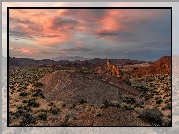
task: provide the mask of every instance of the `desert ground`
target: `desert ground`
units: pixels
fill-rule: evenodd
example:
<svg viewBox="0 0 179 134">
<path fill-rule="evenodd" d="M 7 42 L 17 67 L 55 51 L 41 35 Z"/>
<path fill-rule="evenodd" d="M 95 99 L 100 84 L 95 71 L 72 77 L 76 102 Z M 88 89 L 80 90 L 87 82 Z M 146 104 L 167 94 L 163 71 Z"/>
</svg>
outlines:
<svg viewBox="0 0 179 134">
<path fill-rule="evenodd" d="M 122 73 L 118 74 L 120 77 L 113 76 L 113 69 L 107 66 L 99 68 L 99 67 L 90 69 L 85 67 L 80 69 L 71 67 L 54 67 L 33 67 L 11 68 L 9 71 L 9 126 L 171 126 L 171 78 L 170 74 L 152 74 L 154 73 L 137 76 L 135 72 L 133 76 L 131 71 L 136 67 L 134 66 L 127 66 L 120 69 Z M 151 65 L 139 66 L 144 69 Z M 112 66 L 112 64 L 108 66 Z"/>
</svg>

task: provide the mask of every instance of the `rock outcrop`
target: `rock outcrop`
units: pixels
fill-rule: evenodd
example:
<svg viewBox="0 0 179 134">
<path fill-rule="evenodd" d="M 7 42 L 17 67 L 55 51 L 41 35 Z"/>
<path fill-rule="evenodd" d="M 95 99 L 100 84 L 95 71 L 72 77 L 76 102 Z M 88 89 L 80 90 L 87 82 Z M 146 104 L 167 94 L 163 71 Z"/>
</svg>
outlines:
<svg viewBox="0 0 179 134">
<path fill-rule="evenodd" d="M 115 65 L 110 62 L 110 60 L 107 60 L 107 64 L 106 69 L 109 74 L 110 72 L 112 76 L 115 76 L 119 78 L 122 78 L 123 74 L 123 72 Z"/>
<path fill-rule="evenodd" d="M 162 57 L 158 60 L 153 63 L 147 67 L 143 68 L 134 68 L 133 72 L 132 73 L 133 76 L 141 76 L 146 75 L 161 74 L 167 74 L 171 75 L 171 56 L 164 56 Z"/>
<path fill-rule="evenodd" d="M 111 75 L 121 79 L 128 84 L 131 85 L 131 83 L 126 74 L 125 74 L 115 65 L 111 63 L 109 59 L 107 59 L 107 62 L 105 72 Z"/>
</svg>

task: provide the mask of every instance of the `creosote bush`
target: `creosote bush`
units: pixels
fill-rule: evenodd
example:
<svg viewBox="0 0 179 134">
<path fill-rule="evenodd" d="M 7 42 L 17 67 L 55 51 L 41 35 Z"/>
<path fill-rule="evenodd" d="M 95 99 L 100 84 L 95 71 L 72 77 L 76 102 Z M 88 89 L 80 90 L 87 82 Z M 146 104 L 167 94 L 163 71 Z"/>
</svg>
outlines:
<svg viewBox="0 0 179 134">
<path fill-rule="evenodd" d="M 124 101 L 125 102 L 129 104 L 132 104 L 136 103 L 136 102 L 135 98 L 131 97 L 126 97 Z"/>
<path fill-rule="evenodd" d="M 22 116 L 22 121 L 20 122 L 20 126 L 28 126 L 32 124 L 33 123 L 35 123 L 35 120 L 33 116 L 31 116 L 33 115 L 28 112 L 22 114 L 23 118 Z"/>
<path fill-rule="evenodd" d="M 22 103 L 27 103 L 25 104 L 29 107 L 39 107 L 41 105 L 39 103 L 35 101 L 37 99 L 34 98 L 32 98 L 28 100 L 23 100 Z"/>
<path fill-rule="evenodd" d="M 50 113 L 54 114 L 54 115 L 59 113 L 60 111 L 60 109 L 54 105 L 55 106 L 52 106 L 49 110 Z"/>
<path fill-rule="evenodd" d="M 156 104 L 160 104 L 164 101 L 160 98 L 162 97 L 157 97 L 155 98 L 156 100 Z"/>
<path fill-rule="evenodd" d="M 22 92 L 18 95 L 23 96 L 27 96 L 29 94 L 25 91 L 23 92 Z"/>
<path fill-rule="evenodd" d="M 21 109 L 29 111 L 31 111 L 31 109 L 28 105 L 24 104 L 20 104 L 22 105 L 17 106 L 17 109 Z"/>
<path fill-rule="evenodd" d="M 106 100 L 104 100 L 103 103 L 104 106 L 102 107 L 107 108 L 109 106 L 109 102 Z"/>
<path fill-rule="evenodd" d="M 35 82 L 33 85 L 33 86 L 41 88 L 42 86 L 43 88 L 43 84 L 39 82 Z"/>
<path fill-rule="evenodd" d="M 82 99 L 78 102 L 81 104 L 87 103 L 87 101 L 83 99 Z"/>
<path fill-rule="evenodd" d="M 41 89 L 38 89 L 34 90 L 30 90 L 33 92 L 32 96 L 34 97 L 38 97 L 45 98 L 45 97 L 42 92 Z"/>
<path fill-rule="evenodd" d="M 44 122 L 47 118 L 47 113 L 45 112 L 39 112 L 38 114 L 37 112 L 36 118 L 42 120 L 44 120 Z"/>
<path fill-rule="evenodd" d="M 51 102 L 47 105 L 49 106 L 53 106 L 53 102 Z"/>
<path fill-rule="evenodd" d="M 61 126 L 69 126 L 70 123 L 69 122 L 70 115 L 69 114 L 65 114 L 62 116 L 62 120 L 60 121 L 62 121 Z"/>
<path fill-rule="evenodd" d="M 29 99 L 28 104 L 28 106 L 37 107 L 41 106 L 40 105 L 39 103 L 32 99 Z"/>
<path fill-rule="evenodd" d="M 66 104 L 64 103 L 63 102 L 62 107 L 66 107 Z"/>
</svg>

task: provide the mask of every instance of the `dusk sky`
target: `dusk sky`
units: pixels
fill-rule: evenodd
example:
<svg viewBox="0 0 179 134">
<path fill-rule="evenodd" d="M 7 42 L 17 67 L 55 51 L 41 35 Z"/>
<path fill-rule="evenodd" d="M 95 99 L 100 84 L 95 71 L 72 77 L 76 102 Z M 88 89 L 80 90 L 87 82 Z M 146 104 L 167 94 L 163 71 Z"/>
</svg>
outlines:
<svg viewBox="0 0 179 134">
<path fill-rule="evenodd" d="M 19 57 L 24 57 L 36 59 L 50 59 L 54 57 L 61 57 L 61 59 L 76 56 L 82 57 L 79 59 L 88 58 L 100 58 L 131 59 L 150 61 L 158 60 L 160 57 L 171 55 L 171 9 L 37 9 L 10 9 L 9 14 L 9 50 L 10 56 Z"/>
</svg>

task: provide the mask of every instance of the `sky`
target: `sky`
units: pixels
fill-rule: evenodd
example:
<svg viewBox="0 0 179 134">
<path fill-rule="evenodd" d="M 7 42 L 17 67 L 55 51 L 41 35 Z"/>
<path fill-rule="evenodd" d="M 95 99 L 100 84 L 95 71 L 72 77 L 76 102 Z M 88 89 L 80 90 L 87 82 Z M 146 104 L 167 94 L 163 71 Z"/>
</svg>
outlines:
<svg viewBox="0 0 179 134">
<path fill-rule="evenodd" d="M 19 57 L 23 58 L 24 57 L 36 59 L 50 59 L 54 57 L 61 57 L 61 59 L 71 57 L 79 57 L 79 59 L 92 58 L 100 58 L 123 59 L 133 59 L 138 60 L 153 61 L 157 60 L 161 57 L 171 55 L 171 9 L 10 9 L 9 14 L 9 50 L 10 56 Z M 2 28 L 2 32 L 7 32 L 5 26 Z M 3 24 L 8 23 L 4 21 Z M 58 3 L 56 3 L 57 7 Z"/>
</svg>

